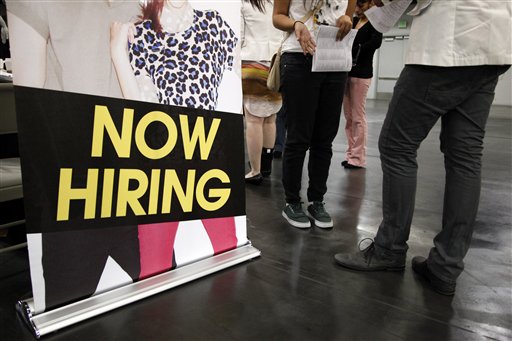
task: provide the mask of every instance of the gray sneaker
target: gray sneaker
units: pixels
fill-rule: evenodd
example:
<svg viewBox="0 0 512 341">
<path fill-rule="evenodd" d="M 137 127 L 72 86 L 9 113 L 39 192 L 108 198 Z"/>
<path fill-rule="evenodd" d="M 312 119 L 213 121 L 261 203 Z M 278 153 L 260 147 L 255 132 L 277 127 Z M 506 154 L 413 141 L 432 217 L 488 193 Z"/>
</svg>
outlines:
<svg viewBox="0 0 512 341">
<path fill-rule="evenodd" d="M 308 228 L 312 226 L 309 219 L 303 211 L 301 203 L 287 203 L 285 207 L 282 212 L 282 216 L 293 226 L 299 228 Z"/>
<path fill-rule="evenodd" d="M 316 226 L 320 228 L 333 228 L 333 222 L 330 216 L 325 209 L 323 202 L 315 201 L 307 207 L 308 216 L 313 219 Z"/>
</svg>

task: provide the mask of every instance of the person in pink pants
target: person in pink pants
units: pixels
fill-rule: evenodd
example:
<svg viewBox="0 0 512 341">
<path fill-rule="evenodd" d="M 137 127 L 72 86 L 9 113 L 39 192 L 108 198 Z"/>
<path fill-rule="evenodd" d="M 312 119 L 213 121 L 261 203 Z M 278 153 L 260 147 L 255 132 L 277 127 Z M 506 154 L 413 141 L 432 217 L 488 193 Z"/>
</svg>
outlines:
<svg viewBox="0 0 512 341">
<path fill-rule="evenodd" d="M 367 125 L 365 109 L 366 99 L 373 75 L 373 57 L 376 50 L 381 46 L 382 40 L 382 34 L 375 30 L 364 14 L 366 10 L 373 6 L 373 0 L 357 0 L 356 13 L 357 17 L 354 21 L 353 26 L 358 32 L 353 44 L 353 61 L 354 65 L 348 76 L 343 102 L 344 114 L 346 121 L 345 130 L 348 146 L 345 158 L 341 165 L 348 169 L 357 169 L 366 167 L 366 153 Z"/>
</svg>

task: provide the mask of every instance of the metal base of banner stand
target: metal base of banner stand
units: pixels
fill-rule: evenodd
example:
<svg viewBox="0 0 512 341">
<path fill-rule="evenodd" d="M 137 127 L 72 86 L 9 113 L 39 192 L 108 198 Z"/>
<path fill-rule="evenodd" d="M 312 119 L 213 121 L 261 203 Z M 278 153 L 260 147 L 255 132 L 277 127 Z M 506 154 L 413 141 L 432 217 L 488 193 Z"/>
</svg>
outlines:
<svg viewBox="0 0 512 341">
<path fill-rule="evenodd" d="M 18 312 L 36 338 L 120 307 L 153 295 L 216 272 L 257 257 L 262 253 L 249 244 L 233 250 L 201 260 L 165 273 L 94 296 L 47 312 L 34 314 L 34 308 L 33 299 L 18 302 L 16 307 Z"/>
</svg>

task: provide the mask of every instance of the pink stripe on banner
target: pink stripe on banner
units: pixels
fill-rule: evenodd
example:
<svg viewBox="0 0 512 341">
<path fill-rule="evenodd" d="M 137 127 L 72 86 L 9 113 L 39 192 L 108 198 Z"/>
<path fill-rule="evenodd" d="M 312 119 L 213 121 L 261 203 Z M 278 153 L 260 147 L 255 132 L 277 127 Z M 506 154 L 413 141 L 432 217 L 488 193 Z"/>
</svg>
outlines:
<svg viewBox="0 0 512 341">
<path fill-rule="evenodd" d="M 140 263 L 141 269 L 139 278 L 143 279 L 148 277 L 168 270 L 172 268 L 172 263 L 175 237 L 178 228 L 179 222 L 164 222 L 166 223 L 161 223 L 141 225 L 138 226 L 138 233 L 140 252 Z"/>
<path fill-rule="evenodd" d="M 201 220 L 208 234 L 214 250 L 214 254 L 216 254 L 229 250 L 236 248 L 237 244 L 235 221 L 234 217 L 225 217 L 221 218 L 214 218 Z"/>
</svg>

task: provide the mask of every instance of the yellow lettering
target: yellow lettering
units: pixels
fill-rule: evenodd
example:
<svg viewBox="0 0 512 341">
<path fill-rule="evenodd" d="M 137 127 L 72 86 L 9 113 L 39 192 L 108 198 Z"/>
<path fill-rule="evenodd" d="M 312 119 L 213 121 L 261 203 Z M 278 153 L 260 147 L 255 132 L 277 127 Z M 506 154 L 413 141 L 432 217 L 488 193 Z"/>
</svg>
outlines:
<svg viewBox="0 0 512 341">
<path fill-rule="evenodd" d="M 107 107 L 105 106 L 95 105 L 91 157 L 102 157 L 103 149 L 103 143 L 104 131 L 106 130 L 119 157 L 122 158 L 128 158 L 130 155 L 134 110 L 125 108 L 124 108 L 121 136 L 118 132 Z"/>
<path fill-rule="evenodd" d="M 99 169 L 89 169 L 87 175 L 87 183 L 85 188 L 76 189 L 71 187 L 73 169 L 67 168 L 62 168 L 60 171 L 58 199 L 57 210 L 57 221 L 62 221 L 69 220 L 69 209 L 71 200 L 85 200 L 84 219 L 91 219 L 95 218 L 96 197 L 97 193 L 98 177 Z"/>
<path fill-rule="evenodd" d="M 210 211 L 214 211 L 220 209 L 228 200 L 230 195 L 231 189 L 227 188 L 221 189 L 210 189 L 208 195 L 209 198 L 218 198 L 218 200 L 211 202 L 205 199 L 204 193 L 204 189 L 207 182 L 213 178 L 217 178 L 223 183 L 230 183 L 230 180 L 227 174 L 223 171 L 219 169 L 211 169 L 201 176 L 201 177 L 197 183 L 196 191 L 196 195 L 197 201 L 201 207 L 205 210 Z"/>
<path fill-rule="evenodd" d="M 148 214 L 155 214 L 157 213 L 158 203 L 159 187 L 160 183 L 160 175 L 161 171 L 157 169 L 153 169 L 151 173 L 151 177 L 150 192 L 149 201 Z"/>
<path fill-rule="evenodd" d="M 103 186 L 102 200 L 101 213 L 101 218 L 106 218 L 111 217 L 112 205 L 113 194 L 114 178 L 114 169 L 104 169 Z"/>
<path fill-rule="evenodd" d="M 204 121 L 204 117 L 198 117 L 191 136 L 188 121 L 188 115 L 180 115 L 180 121 L 185 157 L 187 160 L 191 160 L 198 141 L 199 139 L 199 147 L 201 160 L 207 160 L 220 124 L 220 119 L 214 118 L 207 139 L 206 137 Z"/>
<path fill-rule="evenodd" d="M 165 170 L 164 190 L 162 200 L 162 214 L 167 214 L 171 212 L 172 199 L 172 195 L 173 191 L 175 192 L 179 202 L 182 208 L 183 212 L 191 212 L 192 210 L 195 178 L 196 170 L 188 170 L 187 177 L 186 193 L 184 192 L 175 170 L 171 169 Z"/>
<path fill-rule="evenodd" d="M 163 112 L 157 111 L 152 111 L 144 116 L 140 121 L 137 126 L 135 134 L 135 142 L 140 152 L 146 157 L 150 159 L 160 159 L 168 155 L 173 149 L 177 141 L 177 136 L 178 134 L 176 125 L 171 117 Z M 165 144 L 160 149 L 153 149 L 147 145 L 145 138 L 145 132 L 148 126 L 155 121 L 161 122 L 166 126 L 168 133 L 168 138 Z"/>
<path fill-rule="evenodd" d="M 140 203 L 139 200 L 145 193 L 148 187 L 148 180 L 147 176 L 143 171 L 136 169 L 121 169 L 119 173 L 118 202 L 117 203 L 116 216 L 121 217 L 126 216 L 127 206 L 129 205 L 135 215 L 145 215 L 145 212 Z M 138 186 L 133 190 L 129 190 L 130 180 L 135 180 L 138 182 Z"/>
</svg>

